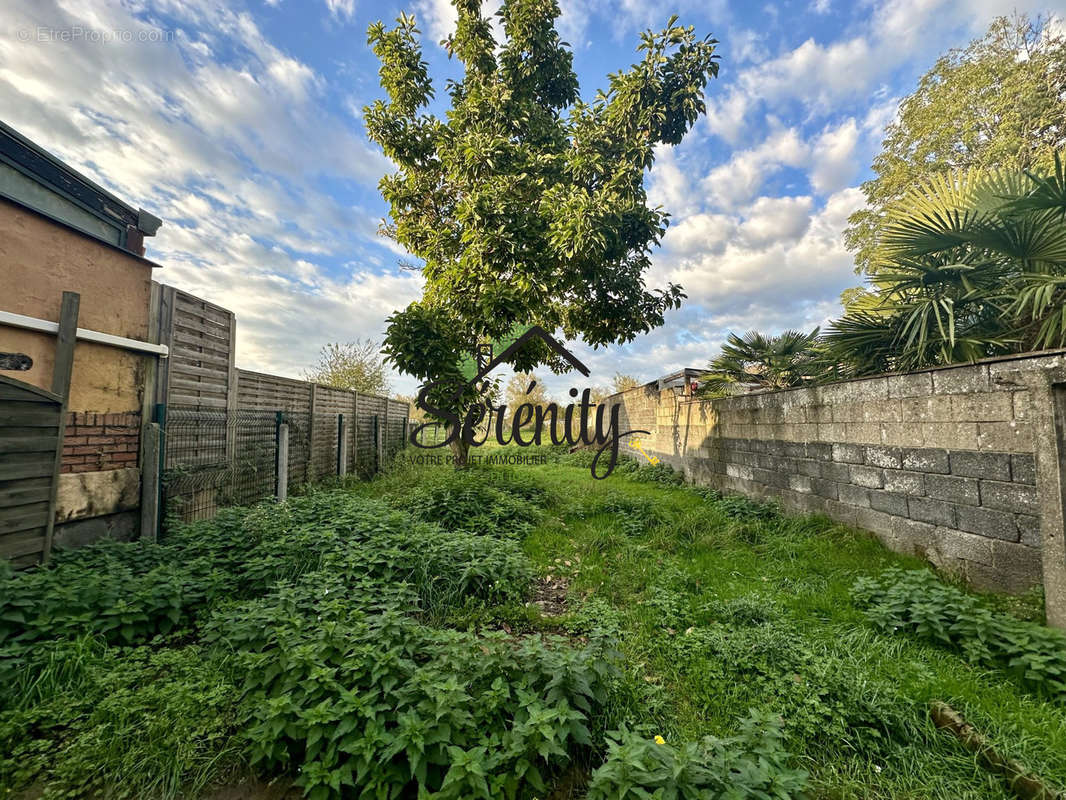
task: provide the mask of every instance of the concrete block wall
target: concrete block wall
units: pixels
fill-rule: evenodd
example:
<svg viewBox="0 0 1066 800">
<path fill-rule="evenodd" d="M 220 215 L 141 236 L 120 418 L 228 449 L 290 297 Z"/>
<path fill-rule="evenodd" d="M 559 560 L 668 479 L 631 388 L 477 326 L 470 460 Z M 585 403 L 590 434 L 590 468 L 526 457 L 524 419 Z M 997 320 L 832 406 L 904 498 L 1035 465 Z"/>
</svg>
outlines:
<svg viewBox="0 0 1066 800">
<path fill-rule="evenodd" d="M 646 450 L 685 472 L 693 482 L 757 497 L 774 497 L 789 509 L 818 513 L 873 532 L 893 550 L 918 555 L 980 587 L 1017 592 L 1041 581 L 1041 517 L 1030 374 L 1065 367 L 1063 353 L 1001 359 L 922 372 L 877 377 L 816 387 L 707 400 L 687 398 L 671 388 L 659 391 L 654 383 L 615 396 L 608 401 L 622 404 L 622 429 L 650 431 L 640 437 Z"/>
</svg>

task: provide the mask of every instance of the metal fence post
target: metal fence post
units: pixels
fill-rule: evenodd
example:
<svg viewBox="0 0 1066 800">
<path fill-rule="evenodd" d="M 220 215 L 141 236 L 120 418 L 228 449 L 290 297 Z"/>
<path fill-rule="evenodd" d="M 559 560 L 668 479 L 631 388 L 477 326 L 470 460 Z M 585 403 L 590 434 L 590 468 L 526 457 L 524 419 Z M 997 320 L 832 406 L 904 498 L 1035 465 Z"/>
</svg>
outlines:
<svg viewBox="0 0 1066 800">
<path fill-rule="evenodd" d="M 337 442 L 337 455 L 336 472 L 338 476 L 343 476 L 347 474 L 348 454 L 348 426 L 345 416 L 342 412 L 338 417 Z"/>
<path fill-rule="evenodd" d="M 287 498 L 289 449 L 289 426 L 285 420 L 283 412 L 278 412 L 276 420 L 276 473 L 275 496 L 279 502 L 285 502 Z"/>
</svg>

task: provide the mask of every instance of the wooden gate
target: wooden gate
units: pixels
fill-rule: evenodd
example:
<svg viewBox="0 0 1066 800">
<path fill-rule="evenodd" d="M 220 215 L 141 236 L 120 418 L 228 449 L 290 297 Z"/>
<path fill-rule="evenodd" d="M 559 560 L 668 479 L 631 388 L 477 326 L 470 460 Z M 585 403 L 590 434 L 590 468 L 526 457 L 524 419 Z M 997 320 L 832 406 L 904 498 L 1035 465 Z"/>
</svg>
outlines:
<svg viewBox="0 0 1066 800">
<path fill-rule="evenodd" d="M 10 559 L 14 567 L 27 566 L 45 559 L 50 548 L 51 521 L 54 514 L 54 486 L 64 404 L 62 397 L 6 376 L 0 376 L 0 558 Z"/>
</svg>

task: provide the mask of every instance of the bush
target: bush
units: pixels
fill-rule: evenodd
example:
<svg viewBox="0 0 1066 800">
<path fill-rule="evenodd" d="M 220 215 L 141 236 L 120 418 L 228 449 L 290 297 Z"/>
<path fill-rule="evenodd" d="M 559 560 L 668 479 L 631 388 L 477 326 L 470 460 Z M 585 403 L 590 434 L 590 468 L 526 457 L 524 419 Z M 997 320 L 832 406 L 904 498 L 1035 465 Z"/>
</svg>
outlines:
<svg viewBox="0 0 1066 800">
<path fill-rule="evenodd" d="M 647 483 L 658 483 L 670 486 L 680 485 L 684 483 L 684 474 L 665 463 L 660 461 L 656 464 L 641 464 L 629 476 L 631 480 Z"/>
<path fill-rule="evenodd" d="M 301 614 L 285 603 L 258 601 L 247 626 L 248 608 L 233 609 L 230 628 L 239 636 L 223 640 L 242 651 L 246 675 L 245 728 L 253 764 L 272 772 L 293 772 L 312 800 L 339 795 L 356 785 L 365 796 L 405 796 L 433 792 L 434 798 L 523 797 L 530 790 L 545 792 L 552 773 L 568 761 L 573 747 L 589 744 L 589 718 L 605 700 L 605 682 L 612 670 L 609 650 L 596 643 L 578 651 L 561 640 L 546 645 L 536 638 L 515 642 L 503 633 L 475 634 L 433 629 L 395 611 L 372 614 L 350 613 L 343 621 L 305 596 L 306 606 Z M 322 624 L 310 624 L 319 611 Z"/>
<path fill-rule="evenodd" d="M 214 520 L 181 527 L 163 543 L 107 543 L 60 555 L 50 567 L 0 575 L 0 709 L 0 792 L 41 782 L 51 791 L 170 797 L 201 786 L 244 755 L 268 772 L 289 771 L 313 798 L 340 796 L 351 785 L 388 797 L 423 789 L 441 797 L 513 797 L 546 790 L 546 783 L 589 738 L 589 716 L 602 706 L 614 653 L 598 638 L 580 649 L 561 639 L 548 642 L 440 629 L 429 625 L 465 603 L 513 602 L 525 595 L 532 569 L 515 538 L 443 529 L 382 503 L 337 490 L 221 514 Z M 546 495 L 522 477 L 474 477 L 472 491 L 499 494 L 530 515 Z M 462 491 L 459 477 L 442 488 Z"/>
<path fill-rule="evenodd" d="M 505 471 L 472 468 L 461 471 L 447 471 L 434 476 L 433 482 L 422 485 L 394 501 L 420 519 L 437 524 L 449 531 L 462 530 L 490 536 L 518 538 L 525 534 L 541 516 L 541 510 L 547 501 L 547 493 L 530 481 L 521 479 Z"/>
<path fill-rule="evenodd" d="M 742 722 L 738 736 L 725 739 L 706 737 L 699 743 L 689 743 L 676 747 L 659 738 L 649 739 L 625 729 L 609 734 L 607 756 L 604 764 L 593 773 L 588 792 L 588 800 L 646 800 L 650 798 L 774 798 L 782 800 L 801 796 L 807 785 L 807 774 L 801 770 L 789 768 L 780 721 L 771 715 L 753 712 Z"/>
<path fill-rule="evenodd" d="M 869 621 L 882 632 L 905 632 L 958 653 L 970 663 L 1003 670 L 1020 684 L 1040 694 L 1060 699 L 1066 698 L 1066 635 L 1035 623 L 1022 621 L 1009 615 L 994 612 L 978 599 L 940 581 L 929 571 L 891 568 L 877 578 L 861 578 L 855 582 L 852 592 L 856 604 L 864 610 Z"/>
</svg>

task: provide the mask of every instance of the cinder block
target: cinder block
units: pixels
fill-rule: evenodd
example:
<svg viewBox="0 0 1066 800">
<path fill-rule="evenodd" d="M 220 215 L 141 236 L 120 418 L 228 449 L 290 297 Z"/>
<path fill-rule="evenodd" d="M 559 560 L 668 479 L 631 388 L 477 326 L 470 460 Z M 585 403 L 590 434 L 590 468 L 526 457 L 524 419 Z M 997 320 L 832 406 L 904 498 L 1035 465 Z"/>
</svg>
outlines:
<svg viewBox="0 0 1066 800">
<path fill-rule="evenodd" d="M 840 502 L 853 506 L 864 507 L 870 507 L 870 490 L 865 488 L 848 483 L 840 483 L 838 486 L 838 497 Z"/>
<path fill-rule="evenodd" d="M 952 419 L 960 421 L 989 422 L 994 421 L 1011 421 L 1014 417 L 1012 396 L 1010 392 L 998 391 L 999 392 L 949 395 L 953 414 Z"/>
<path fill-rule="evenodd" d="M 869 490 L 869 506 L 875 510 L 894 515 L 904 517 L 908 517 L 908 506 L 906 497 L 899 494 L 884 491 L 874 490 Z"/>
<path fill-rule="evenodd" d="M 808 407 L 807 412 L 807 418 L 809 422 L 818 423 L 829 423 L 833 422 L 833 407 L 829 405 L 819 404 Z"/>
<path fill-rule="evenodd" d="M 741 466 L 733 464 L 726 464 L 726 473 L 729 477 L 747 480 L 753 480 L 753 475 L 752 468 L 747 466 Z"/>
<path fill-rule="evenodd" d="M 845 424 L 846 437 L 849 442 L 865 444 L 881 444 L 881 428 L 879 423 L 868 423 L 857 422 Z"/>
<path fill-rule="evenodd" d="M 849 471 L 850 483 L 867 488 L 879 489 L 883 487 L 883 471 L 877 468 L 855 464 L 850 467 Z"/>
<path fill-rule="evenodd" d="M 898 470 L 886 470 L 884 474 L 884 487 L 886 491 L 895 492 L 906 495 L 919 496 L 926 494 L 924 473 Z"/>
<path fill-rule="evenodd" d="M 993 546 L 993 565 L 996 579 L 1002 591 L 1013 592 L 1022 592 L 1042 580 L 1042 567 L 1039 550 L 1020 544 L 1016 544 L 1004 541 L 994 541 Z"/>
<path fill-rule="evenodd" d="M 788 488 L 790 475 L 789 474 L 775 471 L 767 471 L 768 473 L 765 483 L 770 486 L 777 488 Z"/>
<path fill-rule="evenodd" d="M 963 451 L 951 451 L 950 456 L 951 474 L 956 475 L 1006 481 L 1010 480 L 1010 456 L 1006 453 Z"/>
<path fill-rule="evenodd" d="M 840 463 L 833 461 L 829 462 L 823 462 L 821 465 L 821 476 L 839 483 L 848 483 L 850 480 L 850 465 L 846 463 Z"/>
<path fill-rule="evenodd" d="M 845 424 L 841 423 L 819 423 L 817 426 L 817 440 L 829 442 L 840 441 L 846 438 L 846 431 Z"/>
<path fill-rule="evenodd" d="M 920 447 L 924 444 L 921 427 L 912 423 L 901 423 L 887 422 L 881 424 L 881 430 L 882 442 L 888 446 L 912 448 Z"/>
<path fill-rule="evenodd" d="M 976 506 L 980 504 L 980 497 L 977 479 L 947 475 L 931 474 L 926 476 L 925 482 L 927 495 L 932 498 L 951 502 L 961 505 L 969 505 Z"/>
<path fill-rule="evenodd" d="M 806 454 L 808 458 L 823 460 L 832 460 L 832 450 L 833 446 L 831 442 L 817 441 L 813 441 L 806 444 Z"/>
<path fill-rule="evenodd" d="M 1042 540 L 1040 528 L 1040 520 L 1038 516 L 1020 515 L 1016 515 L 1015 521 L 1019 534 L 1019 540 L 1021 543 L 1031 547 L 1038 548 L 1042 548 Z"/>
<path fill-rule="evenodd" d="M 1031 452 L 1033 448 L 1031 423 L 1012 420 L 1008 422 L 979 422 L 977 435 L 978 449 L 983 450 L 1018 452 Z"/>
<path fill-rule="evenodd" d="M 927 498 L 911 497 L 908 500 L 908 509 L 910 518 L 940 526 L 949 527 L 956 527 L 955 508 L 951 503 Z"/>
<path fill-rule="evenodd" d="M 900 400 L 890 398 L 873 401 L 865 401 L 859 404 L 860 421 L 867 422 L 902 422 Z"/>
<path fill-rule="evenodd" d="M 1036 487 L 1031 485 L 985 480 L 980 480 L 980 494 L 981 506 L 1018 513 L 1026 513 L 1033 514 L 1038 513 L 1038 500 Z"/>
<path fill-rule="evenodd" d="M 927 447 L 951 449 L 978 450 L 978 423 L 968 422 L 936 422 L 934 423 L 921 423 L 922 436 L 923 442 Z"/>
<path fill-rule="evenodd" d="M 888 377 L 888 396 L 901 398 L 928 395 L 932 393 L 933 387 L 932 375 L 929 371 L 891 376 Z"/>
<path fill-rule="evenodd" d="M 838 500 L 838 483 L 821 478 L 811 478 L 810 483 L 812 492 L 818 496 L 833 500 Z"/>
<path fill-rule="evenodd" d="M 958 367 L 947 367 L 933 372 L 933 378 L 934 392 L 938 394 L 947 394 L 988 392 L 991 388 L 988 365 L 969 365 Z"/>
<path fill-rule="evenodd" d="M 896 447 L 879 447 L 874 446 L 865 448 L 865 463 L 869 465 L 889 469 L 900 469 L 902 466 L 902 453 L 900 448 Z"/>
<path fill-rule="evenodd" d="M 888 528 L 886 532 L 880 534 L 879 538 L 891 549 L 898 552 L 925 558 L 933 548 L 935 531 L 934 525 L 899 516 L 886 515 L 888 522 Z M 863 511 L 857 509 L 857 514 Z M 878 513 L 868 511 L 866 513 Z"/>
<path fill-rule="evenodd" d="M 1019 541 L 1019 532 L 1012 514 L 987 508 L 968 506 L 956 506 L 956 528 L 988 537 L 1008 541 Z"/>
<path fill-rule="evenodd" d="M 993 553 L 992 540 L 982 536 L 948 528 L 937 528 L 935 535 L 937 551 L 944 560 L 965 560 L 989 565 L 993 564 Z"/>
<path fill-rule="evenodd" d="M 953 413 L 951 397 L 930 395 L 921 397 L 908 398 L 901 400 L 901 422 L 929 422 L 952 421 L 958 419 Z"/>
<path fill-rule="evenodd" d="M 1010 458 L 1011 462 L 1011 480 L 1014 482 L 1033 485 L 1036 485 L 1036 476 L 1035 457 L 1030 454 L 1012 454 Z"/>
<path fill-rule="evenodd" d="M 1031 403 L 1030 392 L 1026 390 L 1012 392 L 1013 406 L 1013 418 L 1020 421 L 1029 419 L 1031 412 Z"/>
<path fill-rule="evenodd" d="M 855 444 L 840 443 L 832 445 L 832 457 L 834 461 L 852 464 L 863 464 L 865 459 L 865 452 L 863 447 Z"/>
<path fill-rule="evenodd" d="M 855 526 L 856 509 L 852 506 L 837 501 L 829 500 L 825 500 L 825 510 L 829 517 L 846 525 Z"/>
<path fill-rule="evenodd" d="M 878 534 L 880 538 L 891 530 L 893 520 L 899 518 L 872 508 L 857 508 L 855 512 L 856 516 L 856 525 L 861 528 Z"/>
<path fill-rule="evenodd" d="M 944 449 L 908 448 L 902 452 L 903 465 L 904 469 L 926 473 L 938 473 L 945 474 L 950 472 L 948 452 Z"/>
</svg>

